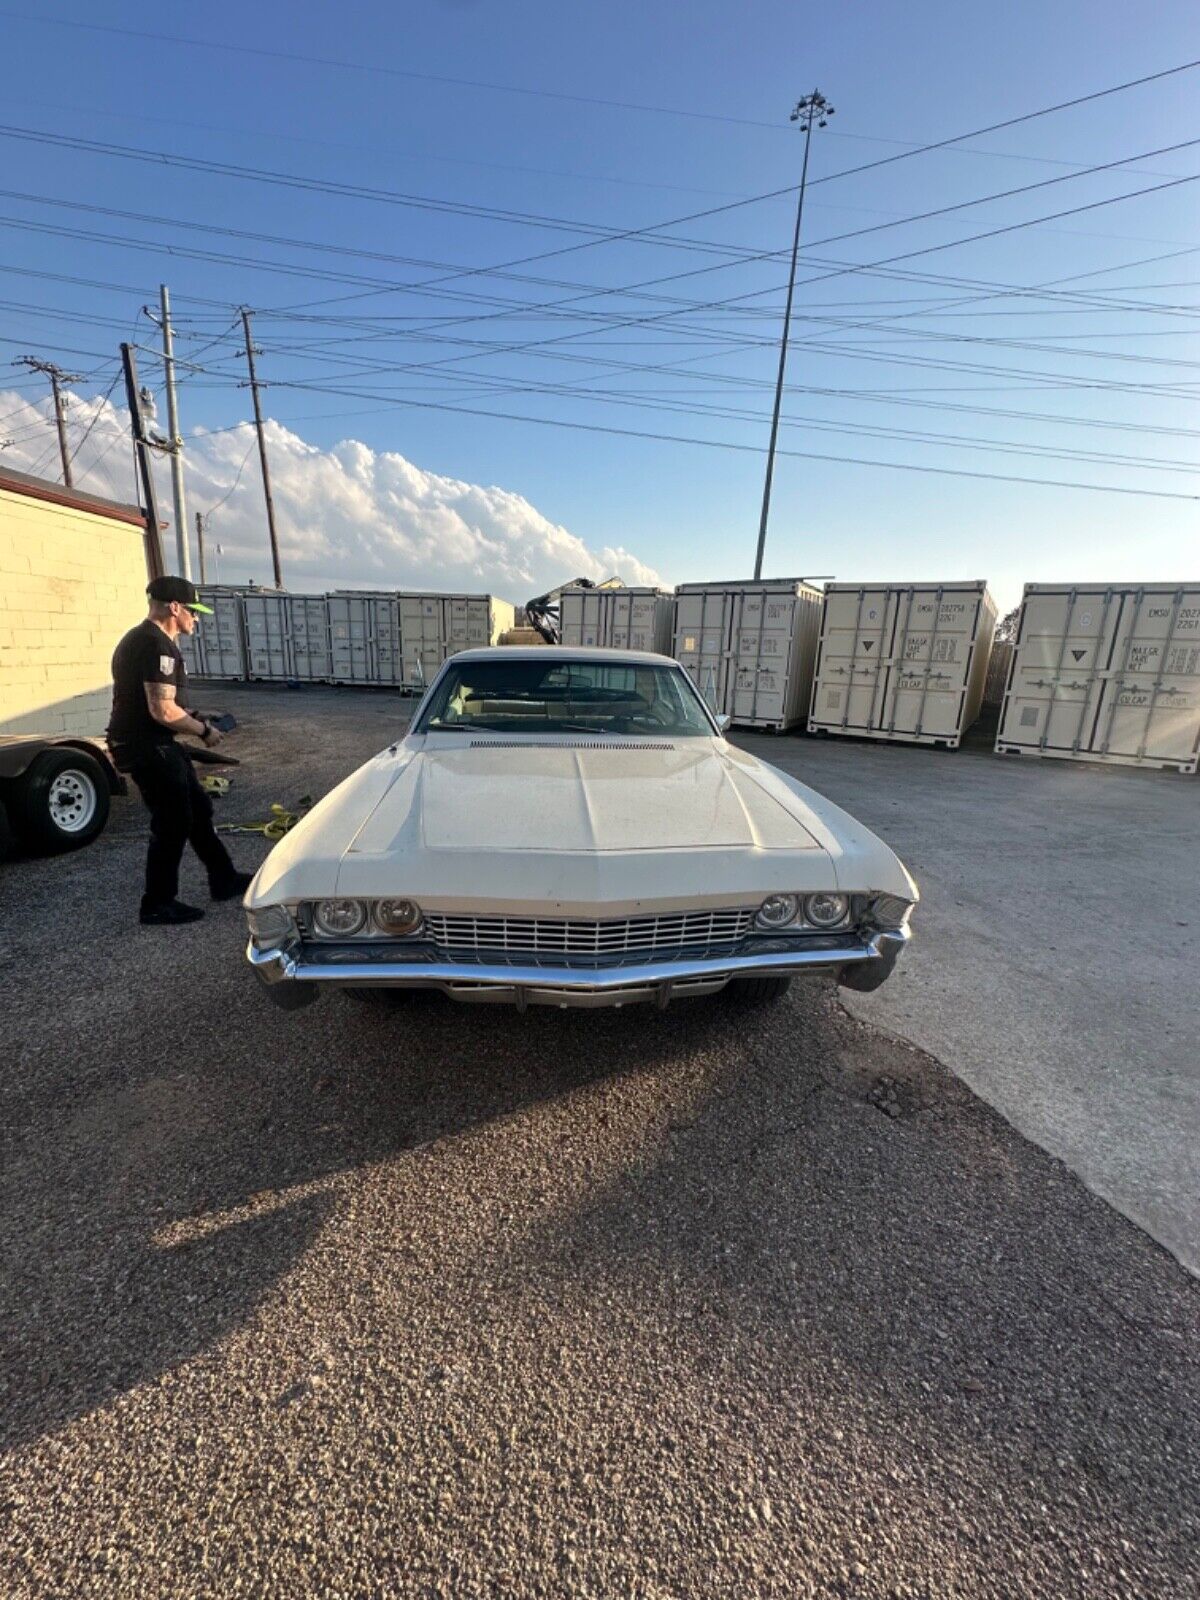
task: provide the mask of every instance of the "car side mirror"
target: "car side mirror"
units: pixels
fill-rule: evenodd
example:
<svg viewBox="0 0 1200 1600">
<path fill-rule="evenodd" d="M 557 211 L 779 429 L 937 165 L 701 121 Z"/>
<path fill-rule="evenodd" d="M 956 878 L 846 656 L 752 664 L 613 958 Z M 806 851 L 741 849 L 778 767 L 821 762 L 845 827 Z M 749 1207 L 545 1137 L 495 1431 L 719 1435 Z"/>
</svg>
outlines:
<svg viewBox="0 0 1200 1600">
<path fill-rule="evenodd" d="M 726 733 L 731 725 L 731 715 L 722 713 L 716 716 L 717 727 L 722 734 Z"/>
</svg>

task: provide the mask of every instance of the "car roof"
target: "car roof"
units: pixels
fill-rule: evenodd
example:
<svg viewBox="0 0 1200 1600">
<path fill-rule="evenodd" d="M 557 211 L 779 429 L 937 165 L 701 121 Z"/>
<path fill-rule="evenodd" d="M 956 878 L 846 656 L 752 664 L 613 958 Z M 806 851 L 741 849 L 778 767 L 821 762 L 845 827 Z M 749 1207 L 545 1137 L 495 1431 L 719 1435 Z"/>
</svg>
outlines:
<svg viewBox="0 0 1200 1600">
<path fill-rule="evenodd" d="M 576 660 L 647 665 L 654 664 L 679 668 L 680 663 L 671 657 L 640 650 L 576 646 L 550 645 L 540 646 L 500 646 L 476 648 L 458 652 L 448 659 L 459 662 L 495 660 L 536 659 L 543 660 Z"/>
</svg>

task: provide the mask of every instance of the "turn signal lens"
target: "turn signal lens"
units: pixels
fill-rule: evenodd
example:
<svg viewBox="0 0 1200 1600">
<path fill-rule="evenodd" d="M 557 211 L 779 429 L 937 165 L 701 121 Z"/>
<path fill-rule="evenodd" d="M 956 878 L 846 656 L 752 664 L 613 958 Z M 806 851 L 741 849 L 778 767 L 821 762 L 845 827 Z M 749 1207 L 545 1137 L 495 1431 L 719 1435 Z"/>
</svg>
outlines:
<svg viewBox="0 0 1200 1600">
<path fill-rule="evenodd" d="M 872 898 L 869 909 L 872 920 L 879 929 L 899 929 L 906 926 L 913 908 L 913 903 L 898 896 L 887 894 L 881 894 Z"/>
<path fill-rule="evenodd" d="M 762 903 L 757 915 L 757 921 L 759 926 L 771 929 L 780 929 L 795 921 L 799 908 L 799 900 L 794 894 L 777 894 L 769 897 Z"/>
<path fill-rule="evenodd" d="M 422 915 L 418 906 L 409 899 L 385 899 L 377 902 L 374 909 L 375 924 L 382 932 L 396 936 L 406 936 L 417 932 L 421 927 Z"/>
<path fill-rule="evenodd" d="M 287 939 L 293 931 L 294 925 L 290 912 L 283 905 L 269 905 L 261 907 L 251 908 L 246 912 L 251 940 L 257 949 L 275 948 Z"/>
<path fill-rule="evenodd" d="M 815 927 L 825 929 L 836 927 L 846 919 L 849 911 L 849 898 L 844 894 L 825 892 L 807 896 L 804 903 L 804 915 L 806 922 Z"/>
<path fill-rule="evenodd" d="M 328 899 L 315 902 L 312 909 L 313 923 L 316 931 L 326 937 L 351 938 L 362 930 L 367 920 L 367 908 L 363 902 L 353 899 Z"/>
</svg>

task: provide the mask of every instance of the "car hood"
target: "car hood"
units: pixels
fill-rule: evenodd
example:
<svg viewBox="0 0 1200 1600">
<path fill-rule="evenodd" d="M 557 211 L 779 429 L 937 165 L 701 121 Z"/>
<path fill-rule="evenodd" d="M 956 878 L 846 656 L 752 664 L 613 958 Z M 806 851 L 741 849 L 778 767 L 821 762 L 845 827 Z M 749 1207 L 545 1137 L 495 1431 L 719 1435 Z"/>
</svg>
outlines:
<svg viewBox="0 0 1200 1600">
<path fill-rule="evenodd" d="M 816 848 L 816 841 L 795 815 L 704 738 L 653 746 L 586 740 L 576 744 L 476 739 L 449 749 L 431 740 L 380 800 L 349 847 L 354 853 L 389 854 L 402 843 L 416 843 L 429 852 L 474 852 L 483 842 L 491 852 L 624 852 L 750 848 L 766 850 Z"/>
<path fill-rule="evenodd" d="M 694 739 L 638 745 L 583 739 L 576 743 L 441 735 L 410 739 L 368 762 L 315 807 L 278 845 L 264 864 L 247 899 L 253 905 L 331 895 L 405 895 L 446 911 L 502 909 L 512 914 L 623 915 L 645 908 L 748 904 L 778 890 L 873 888 L 904 894 L 912 882 L 886 846 L 822 797 L 721 740 Z"/>
</svg>

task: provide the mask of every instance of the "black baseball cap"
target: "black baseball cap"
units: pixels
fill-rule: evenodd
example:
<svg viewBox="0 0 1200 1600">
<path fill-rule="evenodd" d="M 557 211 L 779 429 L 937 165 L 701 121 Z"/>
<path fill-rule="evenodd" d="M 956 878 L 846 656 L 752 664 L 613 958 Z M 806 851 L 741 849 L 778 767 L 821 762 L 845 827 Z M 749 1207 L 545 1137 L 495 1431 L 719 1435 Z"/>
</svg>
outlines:
<svg viewBox="0 0 1200 1600">
<path fill-rule="evenodd" d="M 160 603 L 169 603 L 174 602 L 182 604 L 194 612 L 213 615 L 212 609 L 199 601 L 198 592 L 194 585 L 184 578 L 169 576 L 162 576 L 153 580 L 148 586 L 146 591 L 149 598 Z"/>
</svg>

